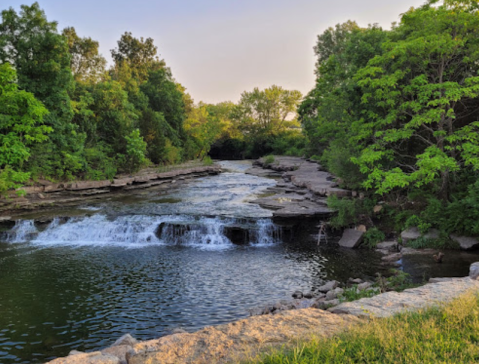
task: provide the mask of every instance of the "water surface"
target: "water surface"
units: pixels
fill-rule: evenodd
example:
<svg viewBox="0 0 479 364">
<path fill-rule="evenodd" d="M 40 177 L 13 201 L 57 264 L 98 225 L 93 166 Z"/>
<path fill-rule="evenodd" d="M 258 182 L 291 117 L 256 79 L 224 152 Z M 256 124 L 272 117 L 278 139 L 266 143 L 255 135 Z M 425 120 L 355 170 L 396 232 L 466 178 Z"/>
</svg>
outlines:
<svg viewBox="0 0 479 364">
<path fill-rule="evenodd" d="M 190 331 L 247 317 L 249 308 L 290 298 L 294 290 L 311 291 L 330 279 L 346 280 L 350 277 L 371 277 L 383 268 L 377 255 L 365 250 L 345 250 L 332 246 L 317 246 L 294 236 L 285 243 L 284 231 L 271 220 L 272 212 L 248 202 L 275 184 L 274 180 L 246 175 L 242 172 L 250 166 L 250 162 L 222 162 L 229 172 L 192 181 L 182 185 L 150 190 L 79 207 L 76 211 L 60 210 L 50 214 L 60 216 L 47 225 L 35 224 L 27 217 L 6 234 L 0 244 L 0 363 L 36 363 L 67 354 L 71 350 L 91 351 L 109 346 L 123 334 L 129 333 L 140 339 L 158 338 L 179 327 Z M 248 231 L 240 245 L 233 244 L 227 232 L 232 231 Z M 72 218 L 61 218 L 66 214 Z"/>
</svg>

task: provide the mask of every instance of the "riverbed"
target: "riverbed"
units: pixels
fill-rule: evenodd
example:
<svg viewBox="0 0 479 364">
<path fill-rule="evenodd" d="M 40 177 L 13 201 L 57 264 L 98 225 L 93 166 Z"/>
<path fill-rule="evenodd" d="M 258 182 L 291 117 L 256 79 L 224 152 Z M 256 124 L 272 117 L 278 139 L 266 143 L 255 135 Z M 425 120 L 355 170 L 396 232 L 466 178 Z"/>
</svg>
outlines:
<svg viewBox="0 0 479 364">
<path fill-rule="evenodd" d="M 373 278 L 376 272 L 386 269 L 381 264 L 381 256 L 371 251 L 338 249 L 333 243 L 317 245 L 313 240 L 273 221 L 272 212 L 249 202 L 265 194 L 267 188 L 276 185 L 276 180 L 243 174 L 252 162 L 221 162 L 225 172 L 220 175 L 202 178 L 169 188 L 153 189 L 125 196 L 113 197 L 92 204 L 47 212 L 52 219 L 43 224 L 33 223 L 34 216 L 26 216 L 0 238 L 0 363 L 37 363 L 68 354 L 70 350 L 90 351 L 107 347 L 123 334 L 130 333 L 136 338 L 144 340 L 166 335 L 178 328 L 194 331 L 206 326 L 226 323 L 248 316 L 248 309 L 289 298 L 295 290 L 309 292 L 332 278 L 345 282 L 350 277 Z M 454 275 L 467 275 L 469 254 L 455 263 Z M 413 258 L 407 258 L 415 277 L 429 274 L 427 266 L 419 270 Z M 303 221 L 314 227 L 317 221 Z"/>
</svg>

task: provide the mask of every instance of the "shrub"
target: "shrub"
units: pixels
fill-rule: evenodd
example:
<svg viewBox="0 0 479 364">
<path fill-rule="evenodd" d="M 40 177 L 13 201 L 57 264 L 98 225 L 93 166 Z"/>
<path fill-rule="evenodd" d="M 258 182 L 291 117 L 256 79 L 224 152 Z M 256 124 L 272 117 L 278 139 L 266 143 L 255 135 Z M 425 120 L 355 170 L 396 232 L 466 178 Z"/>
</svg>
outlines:
<svg viewBox="0 0 479 364">
<path fill-rule="evenodd" d="M 377 246 L 377 244 L 385 240 L 385 234 L 377 228 L 376 227 L 369 229 L 364 235 L 364 242 L 368 247 L 373 248 Z"/>
<path fill-rule="evenodd" d="M 273 155 L 269 155 L 265 157 L 264 162 L 267 165 L 274 163 L 275 159 Z"/>
</svg>

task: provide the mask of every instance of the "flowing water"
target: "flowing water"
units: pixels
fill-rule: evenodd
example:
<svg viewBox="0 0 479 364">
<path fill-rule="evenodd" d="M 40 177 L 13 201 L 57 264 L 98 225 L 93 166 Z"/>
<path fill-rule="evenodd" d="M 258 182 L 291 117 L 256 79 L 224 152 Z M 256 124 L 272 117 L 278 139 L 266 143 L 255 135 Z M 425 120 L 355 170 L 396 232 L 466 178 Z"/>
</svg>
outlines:
<svg viewBox="0 0 479 364">
<path fill-rule="evenodd" d="M 35 223 L 32 217 L 18 221 L 14 227 L 0 236 L 0 363 L 36 363 L 67 354 L 71 350 L 91 351 L 109 346 L 123 334 L 130 333 L 141 340 L 155 338 L 171 333 L 176 327 L 194 331 L 205 326 L 225 323 L 248 316 L 248 308 L 290 298 L 294 290 L 311 291 L 331 278 L 345 281 L 349 277 L 372 277 L 380 268 L 380 258 L 372 252 L 344 250 L 331 246 L 311 244 L 297 231 L 273 223 L 271 211 L 247 202 L 266 192 L 266 188 L 275 185 L 274 180 L 247 175 L 242 172 L 250 166 L 250 162 L 221 162 L 229 171 L 217 176 L 203 178 L 166 189 L 160 188 L 106 200 L 74 209 L 54 211 L 50 223 Z"/>
</svg>

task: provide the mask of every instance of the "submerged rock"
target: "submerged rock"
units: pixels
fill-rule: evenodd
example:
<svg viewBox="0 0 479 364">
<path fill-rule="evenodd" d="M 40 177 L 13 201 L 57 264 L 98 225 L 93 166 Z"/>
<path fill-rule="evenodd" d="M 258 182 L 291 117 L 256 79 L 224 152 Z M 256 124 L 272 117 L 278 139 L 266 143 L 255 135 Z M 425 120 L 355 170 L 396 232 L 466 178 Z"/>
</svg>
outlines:
<svg viewBox="0 0 479 364">
<path fill-rule="evenodd" d="M 303 293 L 300 291 L 295 291 L 292 295 L 293 298 L 299 299 L 303 298 Z"/>
</svg>

